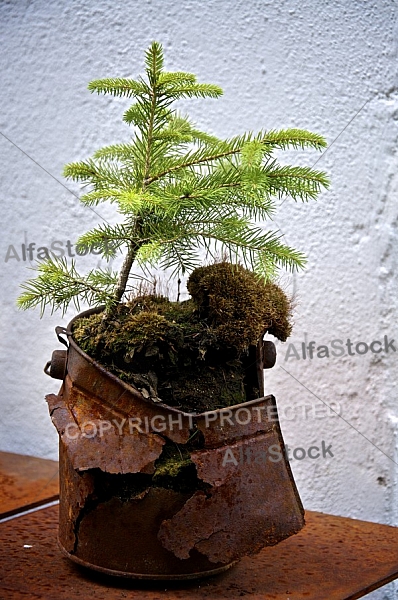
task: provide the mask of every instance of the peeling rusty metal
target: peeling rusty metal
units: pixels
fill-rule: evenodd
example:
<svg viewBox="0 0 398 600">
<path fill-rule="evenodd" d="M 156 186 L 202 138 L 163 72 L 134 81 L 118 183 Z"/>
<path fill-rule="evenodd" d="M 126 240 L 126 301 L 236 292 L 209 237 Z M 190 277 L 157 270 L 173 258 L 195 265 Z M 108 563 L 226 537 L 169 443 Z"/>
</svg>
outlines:
<svg viewBox="0 0 398 600">
<path fill-rule="evenodd" d="M 109 473 L 138 473 L 151 466 L 153 473 L 153 463 L 160 456 L 165 440 L 158 435 L 150 433 L 141 433 L 135 428 L 130 431 L 123 422 L 115 423 L 101 419 L 96 415 L 90 415 L 87 410 L 78 420 L 73 413 L 66 405 L 62 396 L 48 395 L 47 399 L 49 406 L 52 420 L 66 449 L 73 468 L 79 471 L 97 468 Z"/>
<path fill-rule="evenodd" d="M 264 434 L 240 440 L 225 447 L 199 451 L 192 455 L 199 477 L 213 486 L 209 492 L 198 491 L 172 519 L 163 523 L 160 529 L 159 538 L 165 547 L 182 559 L 187 558 L 194 547 L 214 562 L 218 562 L 222 559 L 231 561 L 258 552 L 262 547 L 276 544 L 301 529 L 303 525 L 303 512 L 297 502 L 276 430 Z"/>
<path fill-rule="evenodd" d="M 76 525 L 89 497 L 94 493 L 95 487 L 94 476 L 89 472 L 80 473 L 74 469 L 70 460 L 62 439 L 60 439 L 59 449 L 60 489 L 59 520 L 59 537 L 64 548 L 67 552 L 74 552 L 77 543 L 76 534 Z"/>
<path fill-rule="evenodd" d="M 190 414 L 143 396 L 139 390 L 117 378 L 83 352 L 71 338 L 72 320 L 67 329 L 57 328 L 58 338 L 65 344 L 64 334 L 69 343 L 63 384 L 58 395 L 50 394 L 47 399 L 51 417 L 60 437 L 60 517 L 59 538 L 62 549 L 72 560 L 105 572 L 138 578 L 192 578 L 225 570 L 243 556 L 254 554 L 265 546 L 273 545 L 298 532 L 304 526 L 304 513 L 285 453 L 274 396 L 257 397 L 239 405 L 200 414 Z M 176 448 L 189 467 L 190 483 L 180 488 L 172 477 L 153 477 L 158 460 L 169 460 L 170 447 Z M 246 384 L 248 390 L 263 390 L 264 347 L 261 342 L 248 357 Z M 78 317 L 93 313 L 89 310 Z"/>
</svg>

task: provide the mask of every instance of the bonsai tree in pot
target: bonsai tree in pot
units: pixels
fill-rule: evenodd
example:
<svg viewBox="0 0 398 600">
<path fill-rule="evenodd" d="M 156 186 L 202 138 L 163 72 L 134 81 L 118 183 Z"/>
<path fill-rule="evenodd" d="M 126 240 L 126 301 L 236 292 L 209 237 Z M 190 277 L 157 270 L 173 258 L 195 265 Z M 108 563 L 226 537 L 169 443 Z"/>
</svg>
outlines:
<svg viewBox="0 0 398 600">
<path fill-rule="evenodd" d="M 97 268 L 84 275 L 64 259 L 51 258 L 38 266 L 38 276 L 24 284 L 18 303 L 22 309 L 36 307 L 66 310 L 70 303 L 86 302 L 92 308 L 72 320 L 67 329 L 57 328 L 59 339 L 66 333 L 69 343 L 67 355 L 57 352 L 45 371 L 64 380 L 59 395 L 47 396 L 51 414 L 60 435 L 61 491 L 60 546 L 74 560 L 107 572 L 147 578 L 187 578 L 224 570 L 240 557 L 277 542 L 303 527 L 303 512 L 287 461 L 277 418 L 269 418 L 276 410 L 273 396 L 263 397 L 262 370 L 266 361 L 263 338 L 266 331 L 284 341 L 290 333 L 291 301 L 274 281 L 279 267 L 298 269 L 305 265 L 304 255 L 283 243 L 279 233 L 266 231 L 255 223 L 269 218 L 282 194 L 307 202 L 329 184 L 325 173 L 303 166 L 280 166 L 274 156 L 275 149 L 326 147 L 322 136 L 299 129 L 246 133 L 224 141 L 201 131 L 173 106 L 179 99 L 218 97 L 222 92 L 218 86 L 197 83 L 194 74 L 164 70 L 162 46 L 154 41 L 146 53 L 146 76 L 136 80 L 119 78 L 91 81 L 90 91 L 135 99 L 122 118 L 135 129 L 131 141 L 99 149 L 90 160 L 67 164 L 64 175 L 90 188 L 80 199 L 87 207 L 111 201 L 123 219 L 116 225 L 104 223 L 80 237 L 78 243 L 82 250 L 95 246 L 106 259 L 124 254 L 119 273 Z M 180 277 L 190 273 L 187 285 L 191 300 L 173 302 L 142 285 L 155 267 L 171 270 L 180 285 Z M 241 462 L 247 449 L 257 449 L 264 460 Z M 132 549 L 129 538 L 139 530 L 142 540 Z M 204 531 L 196 526 L 199 512 L 205 518 Z M 216 262 L 203 267 L 203 255 Z M 273 501 L 264 497 L 278 486 Z M 237 518 L 246 518 L 244 534 Z"/>
</svg>

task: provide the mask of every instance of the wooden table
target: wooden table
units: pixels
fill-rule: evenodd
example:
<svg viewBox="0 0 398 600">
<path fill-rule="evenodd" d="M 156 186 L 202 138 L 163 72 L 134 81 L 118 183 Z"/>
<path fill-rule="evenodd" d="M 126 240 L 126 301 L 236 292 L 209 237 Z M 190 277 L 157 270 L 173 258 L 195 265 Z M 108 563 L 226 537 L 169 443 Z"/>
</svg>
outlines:
<svg viewBox="0 0 398 600">
<path fill-rule="evenodd" d="M 0 522 L 0 598 L 15 600 L 69 600 L 77 598 L 84 600 L 109 600 L 131 598 L 142 600 L 177 599 L 184 600 L 205 598 L 209 599 L 232 600 L 243 598 L 272 600 L 353 600 L 361 597 L 398 577 L 398 528 L 308 511 L 306 515 L 307 526 L 299 533 L 274 547 L 265 548 L 255 557 L 242 559 L 233 569 L 221 575 L 195 582 L 181 582 L 147 583 L 109 577 L 80 567 L 63 557 L 57 547 L 58 506 L 50 506 Z M 0 492 L 0 513 L 17 513 L 16 505 L 21 498 L 20 512 L 35 504 L 43 504 L 54 498 L 54 480 L 57 463 L 0 453 L 0 481 L 7 482 Z M 43 480 L 43 472 L 48 474 L 48 481 Z"/>
</svg>

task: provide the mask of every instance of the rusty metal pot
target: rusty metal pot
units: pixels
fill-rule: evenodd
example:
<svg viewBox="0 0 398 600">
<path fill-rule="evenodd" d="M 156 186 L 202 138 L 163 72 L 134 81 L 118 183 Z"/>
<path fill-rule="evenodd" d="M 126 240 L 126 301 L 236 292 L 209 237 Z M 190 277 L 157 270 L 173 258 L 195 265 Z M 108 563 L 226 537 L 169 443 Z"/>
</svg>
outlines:
<svg viewBox="0 0 398 600">
<path fill-rule="evenodd" d="M 274 396 L 263 397 L 224 409 L 198 414 L 188 413 L 144 397 L 139 391 L 116 377 L 82 351 L 73 340 L 71 332 L 74 321 L 96 312 L 92 310 L 79 314 L 65 329 L 56 327 L 58 339 L 68 347 L 67 351 L 56 351 L 45 368 L 46 373 L 63 380 L 59 394 L 46 396 L 52 420 L 60 437 L 60 504 L 59 543 L 62 551 L 72 560 L 85 566 L 111 574 L 140 579 L 189 579 L 215 574 L 227 569 L 243 556 L 255 554 L 266 545 L 273 545 L 298 532 L 304 526 L 304 512 L 286 456 Z M 156 462 L 169 444 L 184 451 L 194 435 L 201 439 L 200 445 L 189 451 L 188 467 L 193 478 L 191 486 L 178 488 L 152 480 Z M 268 356 L 268 367 L 275 361 L 275 353 L 269 345 L 258 349 L 255 371 L 258 375 Z"/>
</svg>

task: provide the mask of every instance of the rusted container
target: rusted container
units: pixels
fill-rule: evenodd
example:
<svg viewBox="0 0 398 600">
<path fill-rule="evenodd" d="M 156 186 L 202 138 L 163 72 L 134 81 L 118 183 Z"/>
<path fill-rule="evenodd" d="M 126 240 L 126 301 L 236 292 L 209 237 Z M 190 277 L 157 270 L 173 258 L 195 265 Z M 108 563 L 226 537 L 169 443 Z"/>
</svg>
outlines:
<svg viewBox="0 0 398 600">
<path fill-rule="evenodd" d="M 275 544 L 300 530 L 304 524 L 304 512 L 286 456 L 274 396 L 263 397 L 227 408 L 200 414 L 187 413 L 144 397 L 139 390 L 117 378 L 93 360 L 78 347 L 70 335 L 75 318 L 66 329 L 56 328 L 58 338 L 69 347 L 64 353 L 56 351 L 44 371 L 63 380 L 59 395 L 47 395 L 50 413 L 60 437 L 60 506 L 59 543 L 62 550 L 70 559 L 85 566 L 111 574 L 140 579 L 190 579 L 214 574 L 227 569 L 243 556 L 254 554 L 265 546 Z M 187 481 L 176 487 L 168 479 L 154 481 L 155 464 L 170 445 L 186 456 L 188 447 Z M 259 378 L 265 361 L 274 362 L 275 357 L 271 347 L 259 345 L 252 375 Z M 193 447 L 191 441 L 195 436 L 199 442 Z M 94 311 L 87 311 L 77 317 L 87 316 Z"/>
</svg>

